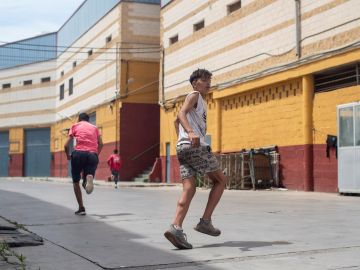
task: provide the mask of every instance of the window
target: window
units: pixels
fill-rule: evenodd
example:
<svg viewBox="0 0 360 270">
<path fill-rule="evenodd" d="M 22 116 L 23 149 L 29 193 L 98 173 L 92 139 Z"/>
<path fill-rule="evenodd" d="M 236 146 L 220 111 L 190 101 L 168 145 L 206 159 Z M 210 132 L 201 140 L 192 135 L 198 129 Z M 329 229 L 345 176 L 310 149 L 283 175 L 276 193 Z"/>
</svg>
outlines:
<svg viewBox="0 0 360 270">
<path fill-rule="evenodd" d="M 77 62 L 75 60 L 72 65 L 74 69 L 77 65 Z"/>
<path fill-rule="evenodd" d="M 205 22 L 203 19 L 202 21 L 197 23 L 193 25 L 193 28 L 194 32 L 198 31 L 203 28 L 204 28 L 205 24 Z"/>
<path fill-rule="evenodd" d="M 170 38 L 169 39 L 169 44 L 171 45 L 177 42 L 178 42 L 178 35 L 176 35 Z"/>
<path fill-rule="evenodd" d="M 5 83 L 7 84 L 2 84 L 2 88 L 4 88 L 2 89 L 11 88 L 11 84 L 9 83 Z"/>
<path fill-rule="evenodd" d="M 64 99 L 64 84 L 63 84 L 61 85 L 60 86 L 60 100 Z"/>
<path fill-rule="evenodd" d="M 236 1 L 236 2 L 227 6 L 228 15 L 229 14 L 230 14 L 241 8 L 241 1 Z"/>
<path fill-rule="evenodd" d="M 32 80 L 25 80 L 27 81 L 23 81 L 23 85 L 32 85 Z"/>
<path fill-rule="evenodd" d="M 112 35 L 108 35 L 110 36 L 106 37 L 106 43 L 107 43 L 111 42 L 112 38 Z"/>
<path fill-rule="evenodd" d="M 89 116 L 89 123 L 94 124 L 92 125 L 96 125 L 96 112 L 92 112 L 94 113 L 90 113 Z"/>
<path fill-rule="evenodd" d="M 45 78 L 41 78 L 41 83 L 43 83 L 50 82 L 51 78 L 49 77 L 43 77 Z"/>
<path fill-rule="evenodd" d="M 355 63 L 349 65 L 333 68 L 314 74 L 314 92 L 323 92 L 351 86 L 358 85 L 360 84 L 360 80 L 359 63 Z"/>
<path fill-rule="evenodd" d="M 72 95 L 73 93 L 73 78 L 69 79 L 69 95 Z"/>
<path fill-rule="evenodd" d="M 92 49 L 88 51 L 88 56 L 91 56 L 93 54 L 93 50 Z"/>
<path fill-rule="evenodd" d="M 61 77 L 65 76 L 64 75 L 64 71 L 61 71 Z"/>
</svg>

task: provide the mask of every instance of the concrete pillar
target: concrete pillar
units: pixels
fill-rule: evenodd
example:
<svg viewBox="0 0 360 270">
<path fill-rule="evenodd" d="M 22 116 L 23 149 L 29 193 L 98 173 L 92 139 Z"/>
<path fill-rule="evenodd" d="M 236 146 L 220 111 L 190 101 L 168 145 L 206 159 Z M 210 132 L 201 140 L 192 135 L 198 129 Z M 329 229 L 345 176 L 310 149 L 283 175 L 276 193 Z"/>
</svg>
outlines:
<svg viewBox="0 0 360 270">
<path fill-rule="evenodd" d="M 222 123 L 222 113 L 221 104 L 221 100 L 217 99 L 215 100 L 216 114 L 216 139 L 214 143 L 214 147 L 213 151 L 221 153 L 221 139 L 222 133 L 221 135 Z"/>
<path fill-rule="evenodd" d="M 304 168 L 304 191 L 314 191 L 313 164 L 313 102 L 314 90 L 313 75 L 307 75 L 302 77 L 303 99 L 303 133 L 304 155 L 304 160 L 303 164 Z"/>
</svg>

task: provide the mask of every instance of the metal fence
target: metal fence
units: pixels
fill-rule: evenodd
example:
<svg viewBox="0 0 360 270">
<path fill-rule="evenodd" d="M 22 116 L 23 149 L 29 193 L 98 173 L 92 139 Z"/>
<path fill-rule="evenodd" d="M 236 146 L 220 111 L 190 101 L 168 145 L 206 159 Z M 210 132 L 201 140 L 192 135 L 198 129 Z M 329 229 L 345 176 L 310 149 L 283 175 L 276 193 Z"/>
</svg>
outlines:
<svg viewBox="0 0 360 270">
<path fill-rule="evenodd" d="M 226 188 L 229 189 L 259 189 L 275 187 L 279 187 L 279 156 L 274 147 L 269 147 L 267 148 L 262 148 L 246 150 L 235 153 L 221 154 L 217 156 L 221 169 L 227 177 Z M 209 188 L 212 186 L 212 182 L 207 175 L 197 177 L 197 185 L 200 187 Z"/>
</svg>

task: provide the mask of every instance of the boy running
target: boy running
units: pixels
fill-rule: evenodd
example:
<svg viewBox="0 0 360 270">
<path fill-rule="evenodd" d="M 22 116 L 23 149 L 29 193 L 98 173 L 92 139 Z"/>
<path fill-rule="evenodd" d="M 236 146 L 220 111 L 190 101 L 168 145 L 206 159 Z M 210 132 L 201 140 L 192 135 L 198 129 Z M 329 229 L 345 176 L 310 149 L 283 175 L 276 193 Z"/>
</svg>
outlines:
<svg viewBox="0 0 360 270">
<path fill-rule="evenodd" d="M 110 169 L 111 173 L 111 181 L 114 181 L 115 183 L 115 188 L 117 189 L 118 187 L 117 182 L 118 184 L 119 178 L 119 171 L 121 167 L 122 163 L 120 155 L 119 156 L 118 151 L 119 150 L 115 149 L 113 150 L 113 154 L 111 154 L 107 160 L 107 163 Z"/>
<path fill-rule="evenodd" d="M 64 149 L 68 160 L 71 160 L 71 171 L 75 196 L 77 200 L 79 207 L 78 211 L 75 212 L 76 215 L 86 215 L 85 208 L 83 204 L 81 189 L 79 183 L 82 173 L 83 181 L 83 186 L 89 195 L 93 190 L 93 181 L 98 163 L 98 155 L 101 151 L 103 145 L 101 137 L 97 127 L 89 123 L 89 115 L 85 113 L 80 113 L 77 124 L 72 125 L 69 131 L 69 137 L 64 146 Z M 76 139 L 76 145 L 74 150 L 70 156 L 69 149 L 69 144 L 73 138 Z"/>
<path fill-rule="evenodd" d="M 180 249 L 191 249 L 192 245 L 187 240 L 186 235 L 183 231 L 182 226 L 183 222 L 188 210 L 192 199 L 196 191 L 196 185 L 195 180 L 196 174 L 204 175 L 206 173 L 213 182 L 213 186 L 210 192 L 206 207 L 202 217 L 194 229 L 199 232 L 213 236 L 219 236 L 222 232 L 213 226 L 211 218 L 212 214 L 222 195 L 225 187 L 226 178 L 220 169 L 219 164 L 210 147 L 205 141 L 207 109 L 206 104 L 204 99 L 210 88 L 212 74 L 208 70 L 202 69 L 198 69 L 191 74 L 190 81 L 194 91 L 188 94 L 180 111 L 175 122 L 175 126 L 178 137 L 177 148 L 177 155 L 180 165 L 180 170 L 183 186 L 183 190 L 177 205 L 176 213 L 172 223 L 164 235 L 174 246 Z"/>
</svg>

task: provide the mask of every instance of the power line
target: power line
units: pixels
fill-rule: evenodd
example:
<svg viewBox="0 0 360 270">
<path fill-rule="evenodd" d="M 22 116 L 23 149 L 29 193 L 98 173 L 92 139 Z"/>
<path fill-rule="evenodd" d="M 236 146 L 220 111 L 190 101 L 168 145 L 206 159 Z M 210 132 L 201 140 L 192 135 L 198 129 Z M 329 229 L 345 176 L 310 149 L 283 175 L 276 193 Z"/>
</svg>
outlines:
<svg viewBox="0 0 360 270">
<path fill-rule="evenodd" d="M 69 49 L 67 48 L 74 49 L 85 49 L 92 50 L 90 49 L 103 50 L 116 50 L 116 48 L 112 48 L 94 47 L 89 47 L 81 46 L 83 47 L 71 46 L 52 45 L 40 44 L 29 44 L 17 42 L 8 43 L 3 41 L 0 41 L 3 45 L 0 45 L 0 49 L 3 48 L 10 48 L 5 46 L 17 45 L 22 46 L 42 47 L 52 48 L 56 49 L 58 48 L 62 48 Z M 160 48 L 160 45 L 155 45 L 153 46 L 142 47 L 138 47 L 118 48 L 119 49 L 134 49 L 153 48 Z M 141 44 L 146 45 L 150 45 L 148 44 L 138 43 L 134 42 L 133 44 L 137 44 L 137 45 Z M 57 51 L 60 52 L 66 52 L 64 51 Z"/>
</svg>

